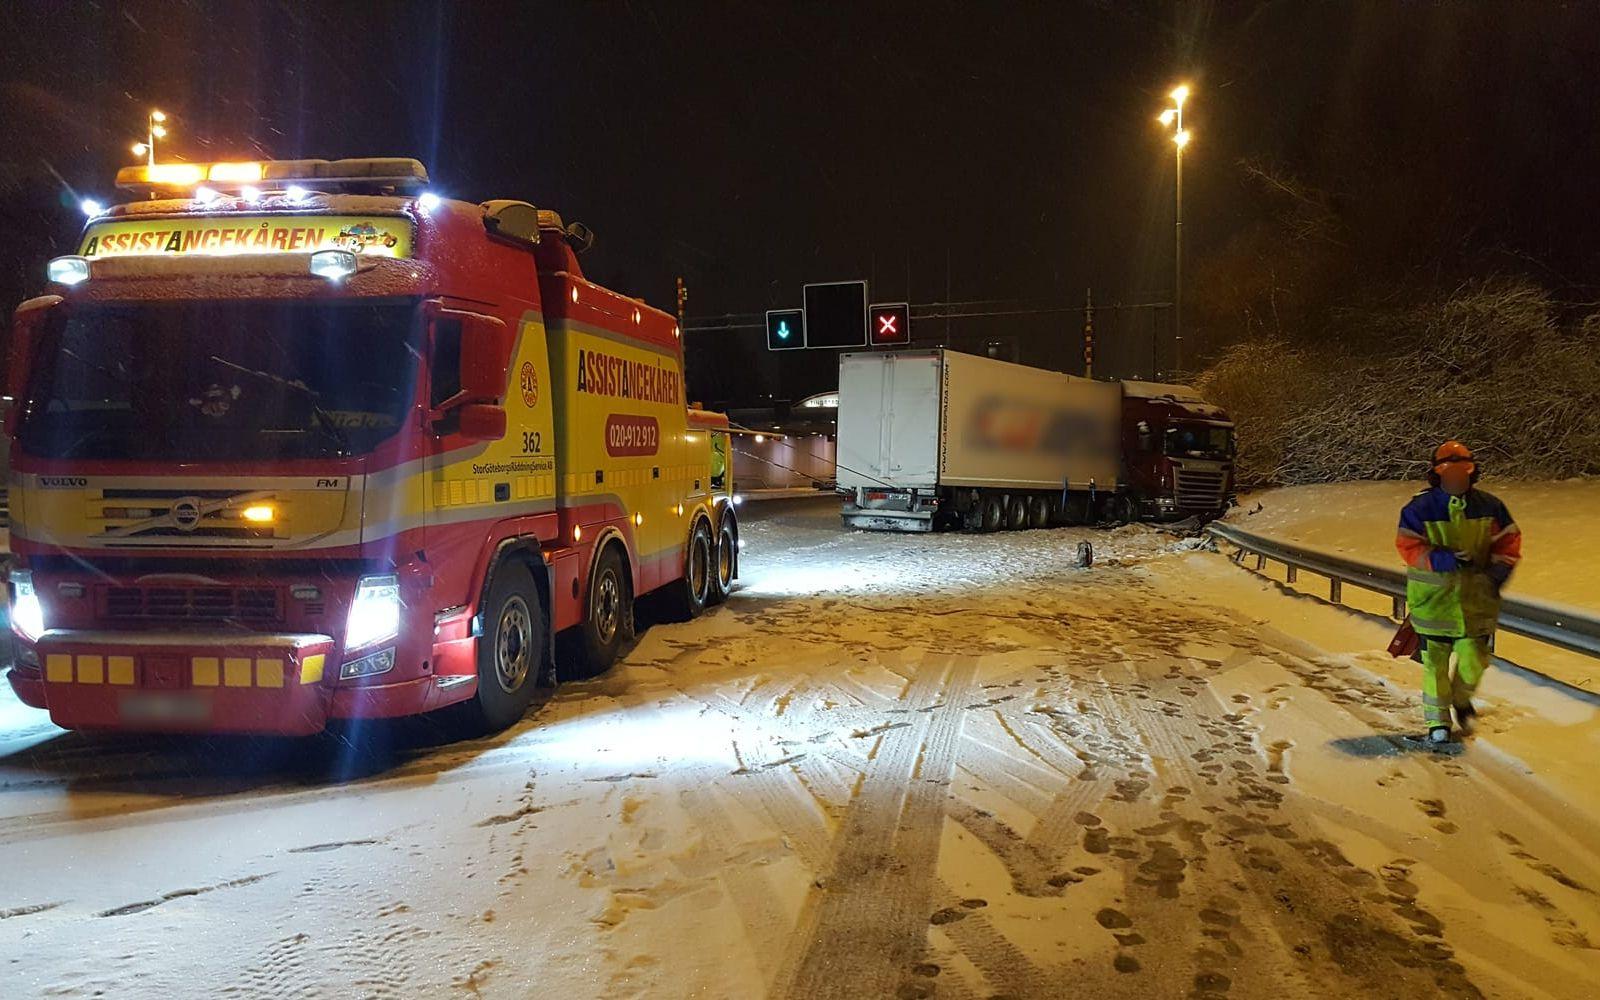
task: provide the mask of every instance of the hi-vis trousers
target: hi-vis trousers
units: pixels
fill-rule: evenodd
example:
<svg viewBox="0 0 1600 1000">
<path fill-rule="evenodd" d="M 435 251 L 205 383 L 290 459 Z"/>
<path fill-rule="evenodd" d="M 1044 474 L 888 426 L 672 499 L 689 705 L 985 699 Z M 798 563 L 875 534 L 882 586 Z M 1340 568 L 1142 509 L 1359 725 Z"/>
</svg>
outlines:
<svg viewBox="0 0 1600 1000">
<path fill-rule="evenodd" d="M 1490 661 L 1489 637 L 1443 638 L 1424 635 L 1422 652 L 1423 672 L 1423 698 L 1424 714 L 1427 727 L 1451 726 L 1450 707 L 1466 707 L 1475 692 Z M 1452 652 L 1455 659 L 1455 675 L 1451 675 Z"/>
</svg>

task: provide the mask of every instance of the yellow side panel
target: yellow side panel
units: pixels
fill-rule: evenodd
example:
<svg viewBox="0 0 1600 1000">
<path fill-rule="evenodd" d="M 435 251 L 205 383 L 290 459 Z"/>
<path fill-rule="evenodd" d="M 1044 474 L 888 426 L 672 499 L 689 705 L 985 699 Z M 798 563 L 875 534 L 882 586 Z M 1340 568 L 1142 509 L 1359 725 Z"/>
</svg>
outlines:
<svg viewBox="0 0 1600 1000">
<path fill-rule="evenodd" d="M 46 681 L 54 683 L 70 683 L 73 679 L 73 657 L 69 654 L 57 654 L 53 653 L 47 655 L 46 664 Z"/>
<path fill-rule="evenodd" d="M 104 683 L 104 661 L 101 655 L 80 655 L 77 659 L 77 678 L 80 683 L 97 685 Z"/>
<path fill-rule="evenodd" d="M 241 658 L 229 657 L 224 660 L 224 671 L 223 678 L 225 687 L 251 687 L 251 681 L 253 661 L 249 657 Z"/>
<path fill-rule="evenodd" d="M 320 653 L 307 656 L 301 663 L 300 684 L 313 684 L 321 682 L 324 675 L 325 655 Z"/>
</svg>

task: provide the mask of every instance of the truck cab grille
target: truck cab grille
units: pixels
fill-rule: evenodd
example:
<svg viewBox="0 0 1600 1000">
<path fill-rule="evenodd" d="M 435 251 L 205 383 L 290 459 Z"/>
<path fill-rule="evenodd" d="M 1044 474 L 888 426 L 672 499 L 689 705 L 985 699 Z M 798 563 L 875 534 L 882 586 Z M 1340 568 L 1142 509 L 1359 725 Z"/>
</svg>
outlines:
<svg viewBox="0 0 1600 1000">
<path fill-rule="evenodd" d="M 281 595 L 276 587 L 173 586 L 109 586 L 100 590 L 100 614 L 104 619 L 125 622 L 179 622 L 188 621 L 269 624 L 280 622 L 283 616 Z"/>
<path fill-rule="evenodd" d="M 1215 511 L 1221 508 L 1226 501 L 1227 474 L 1222 471 L 1187 469 L 1178 469 L 1174 471 L 1175 481 L 1175 496 L 1179 510 L 1206 511 Z"/>
</svg>

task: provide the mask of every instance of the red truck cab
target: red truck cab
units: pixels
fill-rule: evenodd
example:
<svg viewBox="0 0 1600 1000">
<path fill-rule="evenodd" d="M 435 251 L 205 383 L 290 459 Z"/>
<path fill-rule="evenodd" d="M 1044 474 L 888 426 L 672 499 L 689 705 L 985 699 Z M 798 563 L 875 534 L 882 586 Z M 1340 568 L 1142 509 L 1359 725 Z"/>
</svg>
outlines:
<svg viewBox="0 0 1600 1000">
<path fill-rule="evenodd" d="M 1191 386 L 1124 380 L 1121 435 L 1124 466 L 1123 491 L 1118 499 L 1120 520 L 1175 519 L 1196 516 L 1209 519 L 1220 516 L 1228 507 L 1234 492 L 1234 425 L 1226 411 L 1205 401 Z"/>
</svg>

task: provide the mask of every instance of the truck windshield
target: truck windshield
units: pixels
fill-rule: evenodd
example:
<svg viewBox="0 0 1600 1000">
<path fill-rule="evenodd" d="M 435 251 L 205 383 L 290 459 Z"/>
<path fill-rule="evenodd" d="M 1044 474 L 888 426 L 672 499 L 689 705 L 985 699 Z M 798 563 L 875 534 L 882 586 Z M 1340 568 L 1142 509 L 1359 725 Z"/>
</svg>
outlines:
<svg viewBox="0 0 1600 1000">
<path fill-rule="evenodd" d="M 142 304 L 77 308 L 41 338 L 19 433 L 21 449 L 38 457 L 170 461 L 278 460 L 334 457 L 367 452 L 398 430 L 413 396 L 419 326 L 415 302 Z"/>
<path fill-rule="evenodd" d="M 1233 455 L 1233 428 L 1206 424 L 1181 424 L 1167 429 L 1165 436 L 1165 451 L 1167 455 L 1214 458 L 1227 458 Z"/>
</svg>

